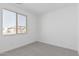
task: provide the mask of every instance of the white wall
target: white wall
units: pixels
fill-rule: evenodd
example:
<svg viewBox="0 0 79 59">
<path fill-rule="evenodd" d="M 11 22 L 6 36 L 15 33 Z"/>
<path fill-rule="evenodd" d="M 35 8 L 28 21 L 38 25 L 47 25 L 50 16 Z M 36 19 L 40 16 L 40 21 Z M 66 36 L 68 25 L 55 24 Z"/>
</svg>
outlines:
<svg viewBox="0 0 79 59">
<path fill-rule="evenodd" d="M 35 16 L 32 14 L 28 13 L 28 11 L 23 11 L 25 10 L 20 9 L 17 7 L 13 6 L 9 4 L 0 4 L 0 10 L 3 8 L 5 8 L 13 11 L 27 15 L 27 33 L 23 34 L 19 34 L 13 35 L 3 36 L 1 30 L 2 32 L 1 28 L 2 30 L 2 23 L 1 14 L 0 17 L 0 53 L 11 49 L 19 47 L 23 45 L 31 43 L 35 41 L 36 41 L 36 37 L 37 33 L 36 30 L 37 32 L 36 27 L 36 16 Z"/>
<path fill-rule="evenodd" d="M 40 29 L 39 27 L 40 31 L 40 33 L 41 39 L 40 37 L 41 41 L 40 39 L 39 41 L 50 44 L 55 45 L 62 47 L 71 49 L 76 50 L 77 50 L 77 10 L 76 6 L 68 6 L 70 7 L 65 7 L 55 11 L 50 12 L 42 16 L 40 20 Z"/>
</svg>

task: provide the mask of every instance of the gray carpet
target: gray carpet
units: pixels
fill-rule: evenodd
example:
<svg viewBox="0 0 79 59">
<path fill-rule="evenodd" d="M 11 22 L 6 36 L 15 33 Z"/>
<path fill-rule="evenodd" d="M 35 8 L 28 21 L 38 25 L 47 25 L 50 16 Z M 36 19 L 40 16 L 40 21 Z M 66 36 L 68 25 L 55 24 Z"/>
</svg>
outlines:
<svg viewBox="0 0 79 59">
<path fill-rule="evenodd" d="M 39 42 L 34 42 L 36 43 L 29 44 L 25 46 L 19 48 L 6 52 L 2 54 L 0 54 L 0 56 L 77 56 L 78 55 L 77 52 L 72 50 L 59 47 L 47 44 Z"/>
</svg>

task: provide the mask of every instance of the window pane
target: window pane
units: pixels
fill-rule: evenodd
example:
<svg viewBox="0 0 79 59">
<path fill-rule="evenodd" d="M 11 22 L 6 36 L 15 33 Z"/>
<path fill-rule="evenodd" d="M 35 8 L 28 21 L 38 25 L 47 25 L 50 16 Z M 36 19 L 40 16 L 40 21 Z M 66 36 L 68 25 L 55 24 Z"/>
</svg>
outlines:
<svg viewBox="0 0 79 59">
<path fill-rule="evenodd" d="M 17 19 L 18 19 L 17 23 L 18 21 L 17 25 L 18 23 L 17 30 L 18 32 L 16 33 L 25 33 L 26 31 L 26 16 L 18 14 L 17 13 Z"/>
<path fill-rule="evenodd" d="M 16 34 L 16 13 L 3 9 L 3 34 L 6 35 L 12 34 Z"/>
</svg>

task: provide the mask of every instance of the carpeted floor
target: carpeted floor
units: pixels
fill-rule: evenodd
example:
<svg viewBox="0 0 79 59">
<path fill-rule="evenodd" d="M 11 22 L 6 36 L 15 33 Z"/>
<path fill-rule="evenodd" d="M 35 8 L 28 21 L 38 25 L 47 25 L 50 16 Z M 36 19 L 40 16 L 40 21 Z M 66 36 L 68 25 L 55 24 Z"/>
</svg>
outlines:
<svg viewBox="0 0 79 59">
<path fill-rule="evenodd" d="M 0 54 L 0 56 L 77 56 L 78 55 L 77 52 L 72 50 L 59 47 L 47 44 L 39 42 L 35 42 L 31 44 L 29 44 L 27 45 L 13 50 L 6 52 L 2 54 Z"/>
</svg>

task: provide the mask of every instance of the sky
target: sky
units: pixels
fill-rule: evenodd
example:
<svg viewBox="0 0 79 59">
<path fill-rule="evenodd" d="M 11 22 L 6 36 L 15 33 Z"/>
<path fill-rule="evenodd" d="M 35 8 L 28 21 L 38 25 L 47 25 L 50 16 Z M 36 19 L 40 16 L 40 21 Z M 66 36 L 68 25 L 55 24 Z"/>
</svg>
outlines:
<svg viewBox="0 0 79 59">
<path fill-rule="evenodd" d="M 15 26 L 16 28 L 16 13 L 14 12 L 13 12 L 3 9 L 3 28 L 12 27 L 10 26 Z M 17 13 L 18 16 L 18 25 L 22 26 L 26 26 L 26 16 L 25 16 L 18 14 Z"/>
</svg>

